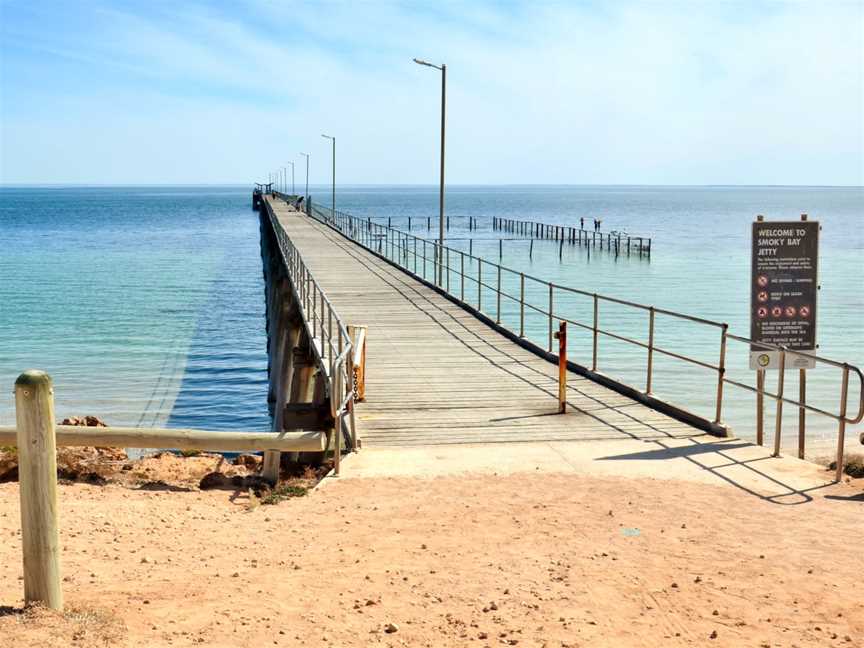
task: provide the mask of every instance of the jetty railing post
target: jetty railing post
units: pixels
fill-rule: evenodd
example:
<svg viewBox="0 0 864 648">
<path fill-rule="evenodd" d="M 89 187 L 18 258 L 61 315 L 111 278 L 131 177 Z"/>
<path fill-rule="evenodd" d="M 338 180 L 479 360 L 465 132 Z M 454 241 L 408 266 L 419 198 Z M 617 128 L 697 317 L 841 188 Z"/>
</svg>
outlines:
<svg viewBox="0 0 864 648">
<path fill-rule="evenodd" d="M 524 310 L 525 302 L 525 277 L 524 273 L 520 273 L 520 323 L 519 336 L 524 338 L 524 318 L 525 308 Z"/>
<path fill-rule="evenodd" d="M 599 304 L 598 295 L 594 292 L 593 299 L 593 329 L 592 333 L 593 337 L 592 346 L 592 371 L 597 371 L 598 357 L 598 345 L 599 323 Z"/>
<path fill-rule="evenodd" d="M 500 325 L 501 319 L 501 267 L 499 264 L 497 267 L 497 295 L 496 318 L 496 323 Z"/>
<path fill-rule="evenodd" d="M 548 319 L 548 351 L 551 352 L 552 351 L 553 329 L 553 284 L 549 282 Z"/>
<path fill-rule="evenodd" d="M 319 286 L 320 305 L 319 316 L 320 320 L 319 335 L 321 343 L 321 350 L 323 354 L 324 348 L 324 295 L 323 291 Z"/>
<path fill-rule="evenodd" d="M 314 290 L 318 290 L 317 289 L 317 285 L 313 281 L 312 287 L 314 289 L 311 296 L 312 314 L 311 312 L 312 326 L 312 333 L 313 341 L 317 336 L 317 322 L 316 311 L 317 299 Z"/>
<path fill-rule="evenodd" d="M 482 259 L 478 257 L 478 303 L 477 310 L 482 312 Z"/>
<path fill-rule="evenodd" d="M 16 420 L 23 558 L 24 588 L 25 603 L 42 603 L 51 609 L 63 610 L 63 599 L 61 587 L 56 452 L 56 437 L 52 382 L 49 375 L 41 371 L 29 370 L 19 376 L 15 384 Z"/>
<path fill-rule="evenodd" d="M 772 456 L 777 457 L 780 453 L 782 422 L 783 399 L 784 393 L 785 359 L 786 357 L 785 347 L 781 347 L 780 353 L 779 364 L 778 384 L 776 400 L 776 408 L 775 429 L 774 448 Z"/>
<path fill-rule="evenodd" d="M 341 459 L 341 448 L 342 426 L 342 418 L 341 414 L 337 414 L 333 431 L 335 436 L 334 441 L 334 477 L 340 477 Z M 331 398 L 337 398 L 337 394 L 331 394 Z M 337 377 L 333 376 L 333 380 L 335 381 Z"/>
<path fill-rule="evenodd" d="M 804 460 L 805 456 L 806 415 L 806 370 L 802 368 L 799 371 L 799 417 L 798 421 L 799 425 L 798 434 L 798 458 Z"/>
<path fill-rule="evenodd" d="M 727 338 L 728 324 L 723 323 L 722 327 L 720 351 L 718 367 L 717 393 L 716 396 L 716 406 L 715 423 L 720 424 L 722 417 L 723 387 L 725 378 L 725 362 L 727 342 Z"/>
<path fill-rule="evenodd" d="M 446 268 L 446 291 L 449 295 L 450 291 L 450 277 L 451 271 L 449 263 L 449 254 L 450 248 L 446 246 L 445 250 Z M 449 223 L 449 216 L 448 221 Z"/>
<path fill-rule="evenodd" d="M 460 251 L 460 300 L 464 302 L 465 273 L 465 266 L 464 262 L 465 258 L 464 252 Z"/>
<path fill-rule="evenodd" d="M 838 442 L 836 458 L 836 464 L 835 481 L 840 482 L 842 478 L 844 467 L 846 416 L 848 394 L 849 372 L 849 365 L 843 362 L 843 372 L 841 394 L 840 413 L 838 433 Z"/>
<path fill-rule="evenodd" d="M 764 393 L 766 373 L 764 369 L 758 369 L 756 376 L 757 389 L 756 402 L 757 411 L 756 416 L 756 440 L 758 445 L 762 446 L 764 442 Z"/>
<path fill-rule="evenodd" d="M 423 239 L 423 272 L 422 276 L 423 276 L 424 281 L 426 277 L 426 269 L 427 253 L 426 246 L 427 242 L 426 239 Z"/>
<path fill-rule="evenodd" d="M 647 370 L 646 385 L 646 394 L 652 394 L 653 365 L 654 343 L 655 317 L 655 310 L 652 305 L 649 309 L 649 325 L 648 348 Z"/>
</svg>

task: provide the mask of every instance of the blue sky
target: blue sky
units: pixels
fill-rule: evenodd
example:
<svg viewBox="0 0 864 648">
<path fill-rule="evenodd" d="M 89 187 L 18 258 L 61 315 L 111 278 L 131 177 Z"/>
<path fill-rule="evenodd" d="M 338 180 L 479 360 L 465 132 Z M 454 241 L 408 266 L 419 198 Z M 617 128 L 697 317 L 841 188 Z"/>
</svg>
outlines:
<svg viewBox="0 0 864 648">
<path fill-rule="evenodd" d="M 247 183 L 292 160 L 301 166 L 300 150 L 312 153 L 312 183 L 329 181 L 329 145 L 319 134 L 336 134 L 340 183 L 433 183 L 437 182 L 440 73 L 411 63 L 414 56 L 448 64 L 448 181 L 452 183 L 685 184 L 864 184 L 864 11 L 860 2 L 731 3 L 709 2 L 268 2 L 253 0 L 217 3 L 0 0 L 2 31 L 0 178 L 4 183 Z"/>
</svg>

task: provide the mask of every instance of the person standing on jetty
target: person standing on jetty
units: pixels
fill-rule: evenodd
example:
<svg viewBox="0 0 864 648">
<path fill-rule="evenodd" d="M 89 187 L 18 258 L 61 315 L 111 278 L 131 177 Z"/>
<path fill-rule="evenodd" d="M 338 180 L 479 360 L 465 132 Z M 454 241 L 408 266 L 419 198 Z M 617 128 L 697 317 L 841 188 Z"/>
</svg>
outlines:
<svg viewBox="0 0 864 648">
<path fill-rule="evenodd" d="M 584 230 L 584 217 L 580 217 L 580 229 L 583 230 Z"/>
</svg>

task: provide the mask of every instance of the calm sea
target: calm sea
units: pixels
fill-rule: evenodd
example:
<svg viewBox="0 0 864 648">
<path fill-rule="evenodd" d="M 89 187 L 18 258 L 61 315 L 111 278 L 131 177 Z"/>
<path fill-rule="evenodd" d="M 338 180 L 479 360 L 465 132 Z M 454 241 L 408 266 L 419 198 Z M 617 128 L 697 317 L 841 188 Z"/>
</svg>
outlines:
<svg viewBox="0 0 864 648">
<path fill-rule="evenodd" d="M 11 388 L 17 373 L 28 367 L 46 368 L 55 378 L 58 415 L 95 413 L 113 424 L 258 430 L 269 428 L 266 400 L 266 346 L 258 222 L 250 207 L 250 188 L 222 187 L 0 188 L 0 385 L 0 425 L 15 421 Z M 651 259 L 565 246 L 559 261 L 557 243 L 535 241 L 532 259 L 527 241 L 504 241 L 502 263 L 507 266 L 561 284 L 729 323 L 731 332 L 748 336 L 750 224 L 757 213 L 769 219 L 797 219 L 802 212 L 822 223 L 821 289 L 818 335 L 822 355 L 864 366 L 864 333 L 860 322 L 864 304 L 864 192 L 861 188 L 709 187 L 467 187 L 450 187 L 447 196 L 451 245 L 497 262 L 499 251 L 490 218 L 498 216 L 578 226 L 580 217 L 603 219 L 603 230 L 620 230 L 654 239 Z M 415 235 L 434 237 L 424 219 L 438 216 L 436 187 L 339 187 L 336 207 L 405 229 L 411 216 Z M 655 361 L 655 392 L 712 418 L 716 378 L 709 372 L 660 356 Z M 658 316 L 656 342 L 665 348 L 715 363 L 720 332 Z M 600 338 L 599 370 L 644 387 L 645 352 L 610 338 Z M 603 304 L 600 323 L 620 335 L 647 339 L 647 318 L 642 313 Z M 723 417 L 741 436 L 752 436 L 754 398 L 728 387 Z M 837 409 L 839 372 L 819 369 L 808 376 L 808 400 L 827 409 Z M 752 383 L 745 346 L 733 343 L 727 352 L 730 377 Z M 555 306 L 572 319 L 591 322 L 591 300 L 563 297 Z M 590 363 L 590 335 L 571 330 L 571 354 L 579 363 Z M 809 435 L 816 440 L 833 438 L 834 424 L 809 416 Z M 545 344 L 548 325 L 542 316 L 527 316 L 527 335 Z M 504 299 L 502 320 L 517 327 L 518 310 Z M 312 199 L 330 205 L 326 187 L 311 187 Z M 790 372 L 786 388 L 797 394 L 797 376 Z M 787 429 L 793 430 L 798 413 L 786 411 Z M 480 230 L 468 231 L 468 215 L 478 218 Z M 484 309 L 494 312 L 494 297 L 484 294 Z M 852 405 L 857 405 L 857 381 L 853 379 Z M 505 288 L 515 293 L 519 287 L 505 278 Z M 768 407 L 765 420 L 773 422 L 773 408 Z"/>
</svg>

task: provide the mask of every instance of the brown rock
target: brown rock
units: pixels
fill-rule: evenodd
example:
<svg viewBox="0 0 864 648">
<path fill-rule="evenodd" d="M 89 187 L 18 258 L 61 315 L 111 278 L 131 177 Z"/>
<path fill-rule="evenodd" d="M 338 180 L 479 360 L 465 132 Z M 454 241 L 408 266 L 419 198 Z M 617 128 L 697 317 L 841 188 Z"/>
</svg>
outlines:
<svg viewBox="0 0 864 648">
<path fill-rule="evenodd" d="M 231 479 L 222 473 L 218 472 L 210 472 L 201 479 L 199 483 L 199 488 L 202 490 L 225 488 L 231 486 Z"/>
<path fill-rule="evenodd" d="M 59 424 L 62 425 L 76 426 L 97 427 L 109 427 L 106 423 L 98 417 L 89 415 L 83 416 L 75 416 L 66 418 Z"/>
<path fill-rule="evenodd" d="M 17 451 L 14 447 L 0 449 L 0 482 L 16 481 L 18 477 Z"/>
<path fill-rule="evenodd" d="M 262 461 L 261 457 L 249 454 L 240 454 L 234 459 L 233 464 L 236 466 L 243 466 L 251 471 L 257 470 Z"/>
</svg>

